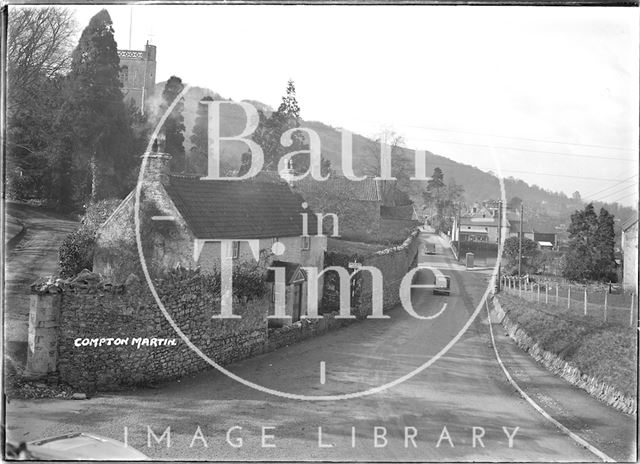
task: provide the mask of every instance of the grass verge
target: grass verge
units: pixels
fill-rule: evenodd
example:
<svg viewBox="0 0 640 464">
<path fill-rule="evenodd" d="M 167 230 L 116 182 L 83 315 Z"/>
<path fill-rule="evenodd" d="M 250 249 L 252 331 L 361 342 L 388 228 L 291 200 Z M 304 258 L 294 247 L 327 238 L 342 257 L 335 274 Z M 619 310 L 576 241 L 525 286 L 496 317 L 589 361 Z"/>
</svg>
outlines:
<svg viewBox="0 0 640 464">
<path fill-rule="evenodd" d="M 584 374 L 595 377 L 626 394 L 636 396 L 637 365 L 637 335 L 634 327 L 624 327 L 619 324 L 605 323 L 600 319 L 588 316 L 579 316 L 560 308 L 528 301 L 512 295 L 503 294 L 499 297 L 503 308 L 511 320 L 519 326 L 545 350 L 552 352 L 576 367 Z"/>
</svg>

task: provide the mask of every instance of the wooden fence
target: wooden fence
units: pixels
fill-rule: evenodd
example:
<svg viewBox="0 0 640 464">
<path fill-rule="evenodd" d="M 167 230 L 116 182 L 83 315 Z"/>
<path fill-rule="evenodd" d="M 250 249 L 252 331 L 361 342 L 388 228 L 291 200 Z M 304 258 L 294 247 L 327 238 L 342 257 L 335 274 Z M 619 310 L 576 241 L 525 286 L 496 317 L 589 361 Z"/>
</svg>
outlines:
<svg viewBox="0 0 640 464">
<path fill-rule="evenodd" d="M 531 282 L 526 278 L 501 276 L 501 287 L 505 293 L 511 294 L 532 302 L 560 308 L 565 308 L 573 314 L 601 318 L 606 322 L 622 324 L 633 326 L 638 321 L 637 314 L 637 295 L 633 293 L 610 293 L 607 287 L 597 289 L 552 281 Z"/>
</svg>

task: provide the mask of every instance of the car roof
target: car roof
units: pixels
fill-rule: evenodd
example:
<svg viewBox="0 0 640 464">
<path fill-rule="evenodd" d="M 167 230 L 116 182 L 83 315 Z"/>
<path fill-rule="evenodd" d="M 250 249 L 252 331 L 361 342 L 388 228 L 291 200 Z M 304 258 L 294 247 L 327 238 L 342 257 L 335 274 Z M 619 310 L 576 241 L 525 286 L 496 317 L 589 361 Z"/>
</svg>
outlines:
<svg viewBox="0 0 640 464">
<path fill-rule="evenodd" d="M 110 460 L 145 460 L 149 458 L 142 453 L 118 441 L 98 435 L 86 433 L 73 433 L 34 441 L 27 444 L 28 451 L 36 457 L 40 458 L 85 459 Z"/>
</svg>

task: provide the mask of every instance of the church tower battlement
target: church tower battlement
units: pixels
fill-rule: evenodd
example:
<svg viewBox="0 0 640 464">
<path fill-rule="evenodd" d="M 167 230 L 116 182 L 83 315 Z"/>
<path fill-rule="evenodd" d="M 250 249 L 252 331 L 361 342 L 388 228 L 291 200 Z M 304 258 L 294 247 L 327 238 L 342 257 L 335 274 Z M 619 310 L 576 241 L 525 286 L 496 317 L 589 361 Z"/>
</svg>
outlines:
<svg viewBox="0 0 640 464">
<path fill-rule="evenodd" d="M 147 43 L 144 50 L 118 50 L 118 54 L 121 68 L 120 75 L 120 79 L 123 85 L 122 91 L 126 102 L 133 101 L 136 106 L 144 111 L 144 104 L 150 97 L 154 95 L 156 79 L 156 46 Z"/>
</svg>

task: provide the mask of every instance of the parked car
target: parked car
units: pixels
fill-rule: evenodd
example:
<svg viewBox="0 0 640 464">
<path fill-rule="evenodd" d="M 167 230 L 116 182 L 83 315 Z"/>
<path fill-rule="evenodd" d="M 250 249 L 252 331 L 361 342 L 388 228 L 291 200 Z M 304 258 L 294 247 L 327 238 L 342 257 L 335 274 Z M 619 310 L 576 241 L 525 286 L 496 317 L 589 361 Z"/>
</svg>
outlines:
<svg viewBox="0 0 640 464">
<path fill-rule="evenodd" d="M 20 460 L 107 460 L 127 461 L 150 460 L 150 458 L 137 450 L 118 441 L 95 434 L 79 432 L 23 443 L 17 446 L 7 443 L 6 456 L 11 459 Z"/>
</svg>

